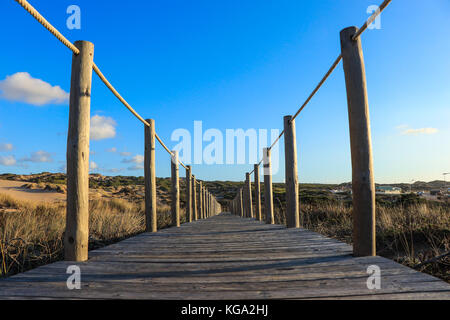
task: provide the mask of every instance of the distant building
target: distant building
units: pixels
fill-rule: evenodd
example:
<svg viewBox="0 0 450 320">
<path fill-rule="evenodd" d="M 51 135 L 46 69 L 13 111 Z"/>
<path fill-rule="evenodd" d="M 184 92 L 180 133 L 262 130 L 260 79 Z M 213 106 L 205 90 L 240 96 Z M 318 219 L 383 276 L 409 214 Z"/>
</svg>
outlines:
<svg viewBox="0 0 450 320">
<path fill-rule="evenodd" d="M 397 187 L 387 186 L 377 186 L 376 189 L 376 193 L 381 194 L 400 194 L 402 193 L 402 189 Z"/>
<path fill-rule="evenodd" d="M 438 189 L 434 190 L 430 190 L 430 195 L 440 195 L 441 193 L 442 192 Z"/>
</svg>

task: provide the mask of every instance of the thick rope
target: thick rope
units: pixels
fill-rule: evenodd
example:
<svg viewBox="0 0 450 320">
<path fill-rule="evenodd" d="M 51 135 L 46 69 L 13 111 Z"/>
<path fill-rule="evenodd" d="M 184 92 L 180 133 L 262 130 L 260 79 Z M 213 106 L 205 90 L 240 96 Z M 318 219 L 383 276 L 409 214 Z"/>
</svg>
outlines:
<svg viewBox="0 0 450 320">
<path fill-rule="evenodd" d="M 149 126 L 149 124 L 139 115 L 117 91 L 106 78 L 94 62 L 93 65 L 93 69 L 102 81 L 118 99 L 124 104 L 127 109 L 135 115 L 137 119 L 138 119 L 147 126 Z"/>
<path fill-rule="evenodd" d="M 342 58 L 342 54 L 340 54 L 336 60 L 334 62 L 323 78 L 321 80 L 303 104 L 295 114 L 292 118 L 291 121 L 295 119 L 298 115 L 304 108 L 309 102 L 312 98 L 317 92 L 330 75 L 335 69 L 338 64 L 341 60 Z"/>
<path fill-rule="evenodd" d="M 75 54 L 78 55 L 80 51 L 52 25 L 33 7 L 30 3 L 25 0 L 14 0 L 18 3 L 28 12 L 44 27 L 57 38 L 61 42 Z M 95 63 L 93 63 L 93 70 L 99 77 L 102 81 L 109 89 L 122 103 L 137 119 L 141 121 L 144 125 L 149 126 L 149 125 L 131 106 L 119 93 L 106 78 Z M 173 154 L 170 150 L 164 143 L 157 134 L 154 135 L 163 148 L 172 156 Z M 187 168 L 180 160 L 179 162 L 182 166 L 187 169 Z"/>
<path fill-rule="evenodd" d="M 299 109 L 294 115 L 291 120 L 291 121 L 295 119 L 306 106 L 317 92 L 330 75 L 335 69 L 341 60 L 342 58 L 342 54 L 340 54 L 322 79 Z M 385 0 L 379 7 L 368 19 L 352 38 L 352 40 L 356 40 L 367 28 L 376 18 L 387 6 L 392 0 Z M 284 133 L 284 129 L 279 136 L 270 147 L 269 150 L 276 144 Z"/>
<path fill-rule="evenodd" d="M 75 54 L 78 55 L 80 51 L 52 25 L 29 3 L 25 0 L 14 0 L 18 3 L 38 21 L 43 26 L 67 47 Z M 125 106 L 139 120 L 147 126 L 149 125 L 128 103 L 118 92 L 105 77 L 95 63 L 93 63 L 93 69 L 102 81 L 110 90 Z M 334 70 L 342 58 L 342 55 L 340 54 L 328 71 L 303 104 L 291 119 L 291 121 L 295 119 L 309 102 Z M 367 20 L 352 38 L 352 40 L 356 40 L 368 27 L 385 8 L 389 5 L 392 0 L 385 0 L 379 7 Z M 173 154 L 167 146 L 163 142 L 157 134 L 154 134 L 158 141 L 168 153 L 172 156 Z M 284 134 L 284 129 L 276 140 L 272 144 L 269 148 L 270 151 Z M 180 161 L 178 162 L 186 169 L 188 168 Z M 257 164 L 261 164 L 262 160 Z"/>
<path fill-rule="evenodd" d="M 385 8 L 389 5 L 392 0 L 385 0 L 379 7 L 367 20 L 363 25 L 356 33 L 353 37 L 352 40 L 356 40 L 367 28 Z"/>
<path fill-rule="evenodd" d="M 30 4 L 25 0 L 14 0 L 18 3 L 27 11 L 43 26 L 50 32 L 67 47 L 75 54 L 78 55 L 79 53 L 79 49 L 77 48 L 67 39 L 54 27 Z"/>
</svg>

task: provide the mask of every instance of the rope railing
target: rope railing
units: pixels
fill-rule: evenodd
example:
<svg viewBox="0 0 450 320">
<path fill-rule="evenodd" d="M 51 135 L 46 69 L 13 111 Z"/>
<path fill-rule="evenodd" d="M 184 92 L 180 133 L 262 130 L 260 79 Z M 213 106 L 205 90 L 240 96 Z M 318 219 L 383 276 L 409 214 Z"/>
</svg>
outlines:
<svg viewBox="0 0 450 320">
<path fill-rule="evenodd" d="M 299 206 L 299 200 L 297 158 L 295 127 L 295 120 L 308 104 L 330 76 L 342 59 L 345 75 L 349 120 L 352 167 L 352 193 L 354 208 L 354 245 L 353 250 L 355 255 L 375 255 L 375 188 L 373 176 L 373 164 L 367 92 L 360 36 L 391 2 L 393 0 L 385 0 L 364 23 L 361 28 L 351 27 L 342 30 L 340 34 L 341 40 L 341 52 L 304 102 L 293 116 L 284 116 L 284 128 L 271 145 L 263 150 L 264 156 L 246 176 L 244 186 L 238 190 L 236 197 L 231 201 L 230 205 L 234 214 L 253 218 L 251 174 L 254 174 L 255 190 L 256 218 L 262 220 L 260 209 L 259 172 L 261 163 L 264 163 L 265 209 L 267 223 L 274 223 L 272 184 L 270 156 L 270 150 L 285 136 L 285 152 L 286 218 L 287 226 L 297 228 L 302 225 Z"/>
<path fill-rule="evenodd" d="M 24 0 L 14 0 L 18 3 L 28 12 L 44 27 L 51 33 L 76 55 L 80 52 L 78 48 L 74 45 L 60 32 L 39 13 L 28 1 Z M 93 62 L 93 69 L 100 79 L 107 87 L 119 100 L 135 117 L 145 125 L 148 126 L 150 125 L 145 121 L 143 117 L 139 115 L 106 78 L 97 65 Z M 174 156 L 170 149 L 166 146 L 160 137 L 156 133 L 156 138 L 162 147 L 172 156 Z M 181 165 L 187 170 L 187 166 L 179 160 L 180 165 Z"/>
<path fill-rule="evenodd" d="M 172 221 L 175 226 L 180 226 L 179 164 L 186 169 L 186 219 L 190 222 L 195 220 L 208 218 L 221 212 L 221 205 L 208 189 L 192 175 L 191 167 L 184 164 L 178 157 L 178 151 L 171 151 L 164 143 L 154 129 L 154 120 L 149 119 L 150 123 L 137 113 L 108 80 L 93 60 L 93 44 L 86 41 L 82 41 L 73 44 L 66 38 L 51 24 L 29 3 L 25 0 L 15 0 L 44 27 L 62 43 L 73 52 L 74 56 L 72 63 L 71 102 L 69 108 L 69 129 L 67 149 L 67 207 L 66 211 L 67 219 L 64 242 L 65 259 L 72 261 L 86 261 L 88 254 L 88 239 L 82 236 L 89 233 L 88 229 L 89 211 L 89 184 L 83 183 L 89 179 L 88 161 L 84 154 L 89 154 L 89 141 L 83 138 L 89 135 L 89 128 L 83 121 L 90 118 L 90 89 L 86 92 L 78 92 L 79 87 L 91 88 L 92 72 L 93 70 L 105 85 L 118 99 L 145 127 L 145 154 L 144 158 L 145 184 L 145 214 L 146 232 L 157 232 L 156 191 L 154 141 L 157 140 L 160 144 L 171 156 L 172 186 Z M 199 188 L 198 199 L 199 204 L 197 208 L 197 184 Z M 74 101 L 72 101 L 72 89 L 75 89 Z"/>
<path fill-rule="evenodd" d="M 357 39 L 367 28 L 377 17 L 390 3 L 393 0 L 385 0 L 373 14 L 367 19 L 363 25 L 356 33 L 352 38 L 353 41 Z"/>
<path fill-rule="evenodd" d="M 339 63 L 342 59 L 342 54 L 340 54 L 333 63 L 327 72 L 305 101 L 293 116 L 291 121 L 295 119 L 311 100 L 328 78 L 331 74 L 336 68 Z M 387 6 L 392 0 L 385 0 L 373 14 L 367 19 L 363 25 L 357 32 L 353 37 L 352 40 L 356 40 L 367 28 L 376 18 Z M 273 142 L 269 149 L 272 149 L 273 147 L 279 140 L 284 134 L 284 129 L 280 134 L 278 138 Z"/>
</svg>

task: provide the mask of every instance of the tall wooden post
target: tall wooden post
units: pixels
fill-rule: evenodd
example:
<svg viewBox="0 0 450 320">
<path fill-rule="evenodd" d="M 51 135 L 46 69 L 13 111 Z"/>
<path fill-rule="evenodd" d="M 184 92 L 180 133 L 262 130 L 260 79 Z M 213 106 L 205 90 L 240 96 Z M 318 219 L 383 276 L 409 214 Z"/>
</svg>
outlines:
<svg viewBox="0 0 450 320">
<path fill-rule="evenodd" d="M 193 178 L 192 187 L 192 192 L 193 210 L 193 217 L 194 221 L 198 220 L 197 209 L 197 198 L 196 194 L 197 182 L 194 174 Z"/>
<path fill-rule="evenodd" d="M 178 151 L 172 151 L 173 154 L 171 158 L 171 174 L 172 186 L 171 195 L 172 201 L 171 205 L 172 219 L 172 225 L 179 227 L 180 225 L 180 201 L 179 182 L 179 178 Z"/>
<path fill-rule="evenodd" d="M 74 54 L 72 59 L 71 82 L 69 109 L 69 122 L 67 146 L 67 196 L 66 225 L 64 241 L 64 250 L 65 260 L 70 261 L 84 261 L 88 259 L 89 219 L 89 154 L 90 104 L 94 45 L 86 41 L 78 41 L 73 44 L 80 50 L 78 55 Z"/>
<path fill-rule="evenodd" d="M 203 190 L 202 183 L 200 180 L 199 185 L 199 218 L 202 219 L 203 219 Z"/>
<path fill-rule="evenodd" d="M 243 215 L 244 217 L 248 217 L 248 207 L 247 200 L 248 202 L 247 191 L 247 187 L 248 183 L 247 182 L 247 177 L 244 181 L 244 184 L 242 192 L 243 198 Z"/>
<path fill-rule="evenodd" d="M 251 186 L 251 182 L 250 173 L 246 173 L 246 181 L 247 185 L 246 186 L 247 192 L 246 197 L 247 197 L 246 201 L 247 207 L 247 211 L 248 217 L 253 218 L 252 198 Z"/>
<path fill-rule="evenodd" d="M 209 209 L 209 216 L 210 218 L 213 214 L 212 201 L 212 197 L 210 193 L 208 193 Z"/>
<path fill-rule="evenodd" d="M 289 228 L 300 228 L 299 205 L 298 176 L 297 167 L 297 151 L 296 140 L 295 121 L 290 115 L 284 117 L 284 128 L 285 132 L 284 136 L 285 146 L 285 174 L 286 196 L 286 202 L 287 210 L 286 214 L 287 226 Z"/>
<path fill-rule="evenodd" d="M 266 223 L 274 224 L 273 199 L 272 183 L 271 160 L 271 154 L 269 148 L 264 148 L 263 151 L 264 183 L 264 203 L 266 219 Z"/>
<path fill-rule="evenodd" d="M 146 232 L 157 232 L 157 214 L 156 181 L 155 154 L 155 121 L 152 119 L 146 119 L 146 121 L 150 126 L 144 125 L 145 129 L 145 142 L 144 165 L 144 173 L 145 195 L 145 206 L 146 228 Z"/>
<path fill-rule="evenodd" d="M 239 211 L 239 215 L 242 217 L 244 217 L 244 211 L 243 194 L 243 190 L 242 187 L 239 191 L 239 209 L 238 207 Z"/>
<path fill-rule="evenodd" d="M 205 203 L 204 210 L 204 218 L 206 219 L 208 216 L 208 201 L 207 194 L 207 190 L 205 187 L 204 194 Z"/>
<path fill-rule="evenodd" d="M 193 218 L 192 209 L 193 206 L 192 201 L 192 173 L 191 166 L 187 166 L 186 173 L 186 219 L 188 222 L 192 222 L 192 216 Z"/>
<path fill-rule="evenodd" d="M 340 36 L 347 95 L 349 122 L 352 169 L 353 222 L 353 252 L 355 256 L 372 256 L 376 255 L 375 213 L 375 190 L 373 172 L 373 166 L 368 97 L 367 93 L 364 61 L 360 37 L 352 41 L 353 35 L 357 32 L 358 28 L 354 27 L 349 27 L 341 31 Z"/>
<path fill-rule="evenodd" d="M 207 217 L 206 212 L 207 214 L 207 207 L 206 190 L 206 186 L 204 186 L 203 189 L 203 202 L 204 200 L 203 205 L 204 203 L 203 208 L 203 219 L 206 219 Z"/>
<path fill-rule="evenodd" d="M 211 216 L 211 195 L 208 190 L 208 218 L 212 217 Z"/>
<path fill-rule="evenodd" d="M 255 163 L 254 167 L 255 187 L 255 208 L 256 212 L 255 213 L 255 217 L 260 221 L 262 221 L 261 204 L 261 197 L 260 182 L 259 169 L 259 165 Z"/>
</svg>

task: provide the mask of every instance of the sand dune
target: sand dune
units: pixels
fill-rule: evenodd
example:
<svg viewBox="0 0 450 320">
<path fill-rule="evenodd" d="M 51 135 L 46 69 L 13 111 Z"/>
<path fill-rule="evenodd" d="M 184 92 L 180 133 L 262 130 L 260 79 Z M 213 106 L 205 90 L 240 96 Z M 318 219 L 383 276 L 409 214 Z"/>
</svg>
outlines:
<svg viewBox="0 0 450 320">
<path fill-rule="evenodd" d="M 20 187 L 27 182 L 20 181 L 0 180 L 0 193 L 8 195 L 15 198 L 19 200 L 32 201 L 51 202 L 66 201 L 66 195 L 64 194 L 53 191 L 39 190 L 33 190 Z"/>
</svg>

